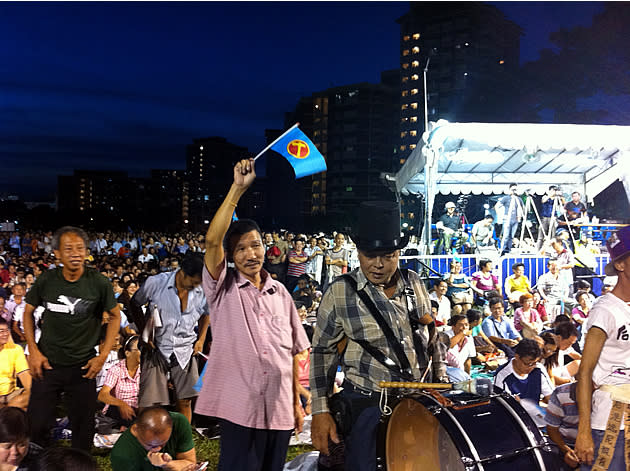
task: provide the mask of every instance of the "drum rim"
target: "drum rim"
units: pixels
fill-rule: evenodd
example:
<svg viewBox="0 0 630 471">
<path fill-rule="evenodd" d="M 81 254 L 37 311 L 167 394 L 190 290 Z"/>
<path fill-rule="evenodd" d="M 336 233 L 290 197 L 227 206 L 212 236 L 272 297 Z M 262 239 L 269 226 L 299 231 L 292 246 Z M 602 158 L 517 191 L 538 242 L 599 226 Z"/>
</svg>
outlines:
<svg viewBox="0 0 630 471">
<path fill-rule="evenodd" d="M 434 397 L 424 392 L 419 393 L 404 395 L 398 398 L 392 409 L 393 410 L 405 399 L 414 400 L 414 396 L 430 399 L 430 406 L 438 406 L 441 412 L 445 412 L 448 419 L 454 425 L 465 441 L 465 443 L 472 456 L 467 458 L 463 452 L 461 457 L 463 465 L 469 469 L 473 466 L 479 471 L 485 471 L 483 460 L 474 444 L 458 419 L 448 408 L 444 406 Z M 510 400 L 514 401 L 514 399 L 504 394 L 493 394 L 489 397 L 496 399 L 499 404 L 504 408 L 515 421 L 521 430 L 534 455 L 540 471 L 547 471 L 548 469 L 540 449 L 542 445 L 535 440 L 539 439 L 545 440 L 540 432 L 537 437 L 532 430 L 514 408 Z M 391 414 L 381 416 L 381 425 L 377 433 L 377 464 L 381 464 L 385 463 L 387 454 L 386 447 L 386 439 L 388 431 Z M 423 404 L 425 408 L 428 404 Z"/>
</svg>

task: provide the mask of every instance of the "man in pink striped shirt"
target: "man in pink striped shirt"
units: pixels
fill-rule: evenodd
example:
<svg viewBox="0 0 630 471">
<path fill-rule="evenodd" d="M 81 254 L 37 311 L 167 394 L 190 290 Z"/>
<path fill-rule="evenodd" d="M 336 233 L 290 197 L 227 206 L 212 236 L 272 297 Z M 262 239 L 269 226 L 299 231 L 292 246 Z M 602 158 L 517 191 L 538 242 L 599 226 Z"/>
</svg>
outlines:
<svg viewBox="0 0 630 471">
<path fill-rule="evenodd" d="M 209 306 L 213 341 L 204 382 L 196 406 L 196 413 L 219 418 L 221 430 L 221 448 L 219 471 L 248 470 L 279 471 L 283 469 L 292 428 L 301 429 L 303 420 L 299 394 L 299 373 L 296 355 L 308 349 L 309 342 L 290 294 L 282 284 L 271 277 L 263 268 L 265 251 L 260 230 L 254 221 L 243 219 L 230 223 L 238 201 L 255 179 L 254 161 L 250 159 L 238 162 L 234 169 L 234 181 L 225 199 L 212 220 L 206 236 L 205 268 L 203 274 L 203 287 Z M 226 266 L 231 261 L 235 268 Z"/>
</svg>

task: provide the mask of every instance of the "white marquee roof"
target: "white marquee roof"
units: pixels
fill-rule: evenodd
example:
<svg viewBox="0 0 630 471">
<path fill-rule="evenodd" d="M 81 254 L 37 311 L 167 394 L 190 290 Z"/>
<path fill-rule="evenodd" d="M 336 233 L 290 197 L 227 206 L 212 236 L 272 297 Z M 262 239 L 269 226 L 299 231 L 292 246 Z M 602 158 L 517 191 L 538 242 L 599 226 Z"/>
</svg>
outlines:
<svg viewBox="0 0 630 471">
<path fill-rule="evenodd" d="M 424 193 L 424 170 L 428 163 L 434 174 L 433 193 L 479 194 L 506 193 L 510 183 L 517 182 L 522 189 L 529 189 L 532 193 L 543 194 L 551 184 L 560 184 L 565 192 L 576 190 L 586 195 L 590 200 L 616 180 L 621 179 L 630 198 L 630 126 L 500 123 L 451 123 L 442 120 L 431 124 L 429 133 L 425 133 L 405 164 L 394 178 L 387 177 L 396 184 L 397 191 L 417 193 Z"/>
</svg>

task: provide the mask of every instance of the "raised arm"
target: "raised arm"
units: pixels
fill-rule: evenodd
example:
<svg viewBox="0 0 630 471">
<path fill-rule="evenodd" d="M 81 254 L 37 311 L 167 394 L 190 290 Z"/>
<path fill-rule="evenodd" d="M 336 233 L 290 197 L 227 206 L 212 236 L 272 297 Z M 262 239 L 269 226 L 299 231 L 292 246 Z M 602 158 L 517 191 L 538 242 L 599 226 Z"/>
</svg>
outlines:
<svg viewBox="0 0 630 471">
<path fill-rule="evenodd" d="M 243 159 L 236 164 L 234 168 L 234 179 L 229 191 L 213 218 L 206 235 L 206 251 L 204 259 L 206 267 L 213 279 L 218 279 L 225 256 L 223 248 L 223 239 L 227 231 L 232 220 L 232 216 L 237 206 L 240 199 L 247 189 L 253 182 L 256 176 L 254 166 L 254 159 Z"/>
</svg>

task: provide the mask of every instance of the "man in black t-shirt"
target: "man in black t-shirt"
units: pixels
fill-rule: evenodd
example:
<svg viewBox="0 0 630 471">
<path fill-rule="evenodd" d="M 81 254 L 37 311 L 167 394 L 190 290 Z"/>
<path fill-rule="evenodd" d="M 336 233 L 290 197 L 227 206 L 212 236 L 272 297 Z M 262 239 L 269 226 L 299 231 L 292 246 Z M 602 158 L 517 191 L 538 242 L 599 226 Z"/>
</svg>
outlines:
<svg viewBox="0 0 630 471">
<path fill-rule="evenodd" d="M 581 201 L 581 195 L 577 191 L 572 193 L 571 197 L 571 201 L 567 202 L 564 207 L 567 219 L 570 224 L 570 229 L 573 234 L 574 239 L 579 239 L 580 227 L 574 225 L 579 224 L 588 223 L 588 215 L 586 206 Z"/>
<path fill-rule="evenodd" d="M 436 227 L 440 233 L 440 236 L 436 245 L 435 254 L 441 254 L 442 248 L 448 255 L 451 251 L 453 235 L 462 227 L 461 217 L 455 214 L 456 205 L 452 202 L 447 202 L 445 208 L 447 212 L 440 217 L 436 224 Z"/>
<path fill-rule="evenodd" d="M 31 440 L 42 446 L 47 446 L 55 417 L 56 399 L 61 392 L 65 392 L 66 406 L 72 432 L 72 447 L 89 451 L 92 447 L 94 432 L 94 418 L 97 397 L 95 377 L 102 367 L 120 329 L 120 311 L 108 279 L 94 269 L 85 267 L 84 262 L 87 255 L 88 239 L 84 231 L 78 228 L 67 226 L 58 230 L 53 237 L 52 244 L 55 254 L 63 266 L 46 272 L 39 276 L 27 295 L 24 316 L 24 329 L 29 351 L 28 361 L 33 380 L 28 412 L 32 428 Z M 96 356 L 95 347 L 98 342 L 104 312 L 108 312 L 109 316 L 106 338 L 100 355 Z M 45 308 L 42 315 L 41 336 L 39 342 L 35 341 L 33 312 L 39 305 Z"/>
</svg>

